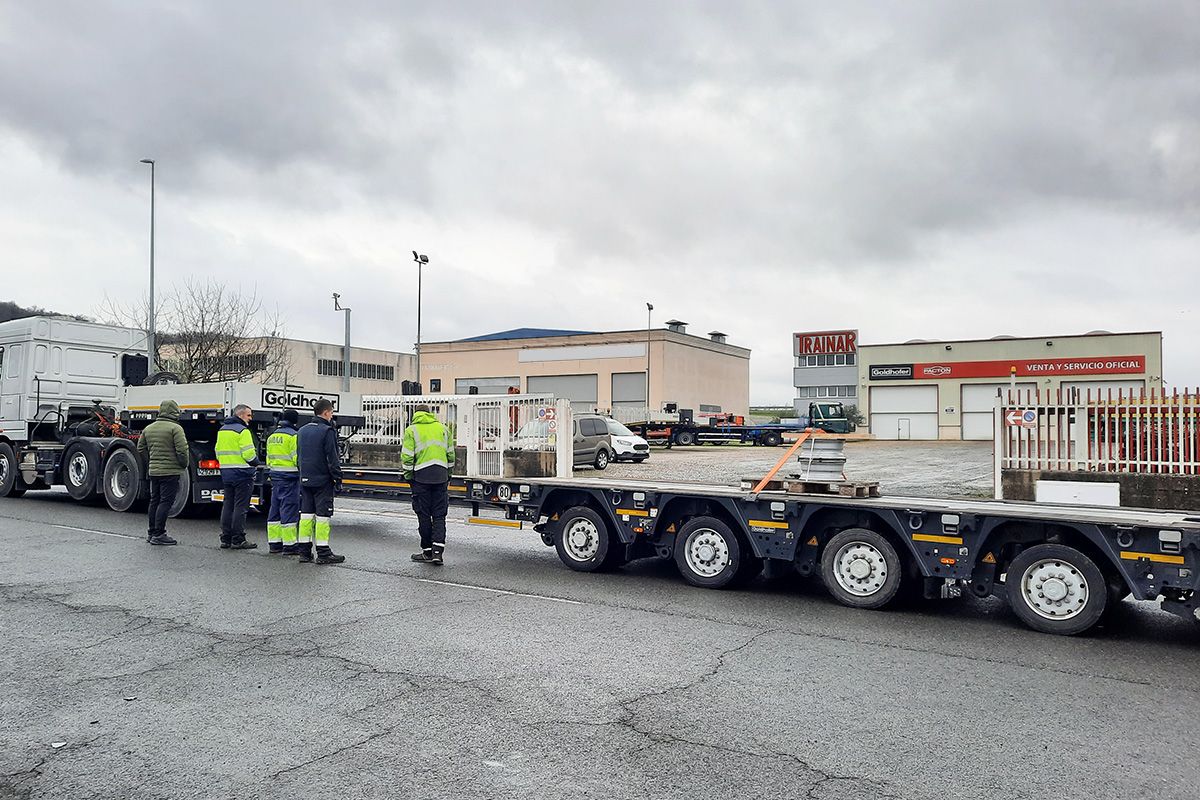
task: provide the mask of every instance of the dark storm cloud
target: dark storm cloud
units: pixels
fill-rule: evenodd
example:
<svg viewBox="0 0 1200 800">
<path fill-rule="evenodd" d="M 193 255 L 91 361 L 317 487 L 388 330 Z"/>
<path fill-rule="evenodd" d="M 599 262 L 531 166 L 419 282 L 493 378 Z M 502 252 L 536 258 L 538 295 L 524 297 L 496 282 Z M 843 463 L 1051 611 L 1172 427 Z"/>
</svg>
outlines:
<svg viewBox="0 0 1200 800">
<path fill-rule="evenodd" d="M 1197 225 L 1200 6 L 1183 0 L 1148 3 L 723 3 L 357 4 L 349 10 L 324 3 L 9 4 L 0 23 L 0 123 L 80 172 L 125 175 L 131 159 L 152 154 L 169 164 L 177 190 L 218 197 L 232 191 L 257 193 L 277 209 L 360 203 L 452 216 L 504 217 L 555 238 L 564 264 L 609 258 L 702 266 L 737 259 L 744 269 L 833 262 L 849 270 L 881 260 L 896 266 L 919 258 L 930 237 L 981 230 L 1064 203 L 1152 216 L 1174 225 Z"/>
</svg>

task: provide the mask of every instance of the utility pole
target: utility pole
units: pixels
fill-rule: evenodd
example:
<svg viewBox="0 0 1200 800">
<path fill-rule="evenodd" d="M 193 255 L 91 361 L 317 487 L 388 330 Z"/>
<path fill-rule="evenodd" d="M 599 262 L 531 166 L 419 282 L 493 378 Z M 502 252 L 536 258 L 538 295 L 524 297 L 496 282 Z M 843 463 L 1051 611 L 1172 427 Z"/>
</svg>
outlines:
<svg viewBox="0 0 1200 800">
<path fill-rule="evenodd" d="M 148 374 L 152 376 L 157 370 L 156 347 L 155 285 L 155 159 L 143 159 L 139 162 L 150 166 L 151 180 L 150 225 L 150 257 L 148 338 L 147 342 Z"/>
<path fill-rule="evenodd" d="M 350 393 L 350 344 L 351 324 L 350 315 L 351 309 L 340 305 L 340 294 L 333 292 L 334 307 L 335 311 L 341 311 L 345 312 L 345 339 L 343 351 L 343 371 L 342 390 L 346 393 Z"/>
<path fill-rule="evenodd" d="M 413 253 L 414 261 L 418 267 L 418 291 L 416 361 L 416 371 L 415 382 L 421 387 L 419 392 L 424 393 L 424 388 L 421 384 L 421 319 L 422 297 L 422 267 L 430 262 L 428 258 L 425 254 L 419 254 L 414 249 Z"/>
<path fill-rule="evenodd" d="M 654 308 L 653 303 L 647 302 L 647 345 L 646 368 L 646 399 L 648 412 L 655 410 L 651 404 L 651 337 L 651 326 L 652 312 Z"/>
</svg>

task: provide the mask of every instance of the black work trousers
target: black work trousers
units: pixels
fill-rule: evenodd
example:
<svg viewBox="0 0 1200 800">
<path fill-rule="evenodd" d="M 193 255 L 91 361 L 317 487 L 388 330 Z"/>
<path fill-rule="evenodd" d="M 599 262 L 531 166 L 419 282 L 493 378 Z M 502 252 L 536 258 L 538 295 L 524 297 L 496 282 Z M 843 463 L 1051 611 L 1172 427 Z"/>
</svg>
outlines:
<svg viewBox="0 0 1200 800">
<path fill-rule="evenodd" d="M 255 471 L 251 470 L 222 470 L 222 479 L 224 494 L 221 518 L 221 543 L 226 544 L 237 544 L 245 541 L 245 522 L 253 492 Z"/>
<path fill-rule="evenodd" d="M 440 552 L 445 549 L 446 519 L 448 508 L 448 483 L 425 484 L 415 480 L 411 482 L 413 508 L 417 516 L 422 550 Z"/>
<path fill-rule="evenodd" d="M 148 509 L 148 537 L 152 537 L 166 534 L 166 524 L 170 510 L 176 500 L 180 484 L 180 476 L 171 476 L 155 477 L 151 476 L 149 480 L 150 484 L 150 499 Z"/>
</svg>

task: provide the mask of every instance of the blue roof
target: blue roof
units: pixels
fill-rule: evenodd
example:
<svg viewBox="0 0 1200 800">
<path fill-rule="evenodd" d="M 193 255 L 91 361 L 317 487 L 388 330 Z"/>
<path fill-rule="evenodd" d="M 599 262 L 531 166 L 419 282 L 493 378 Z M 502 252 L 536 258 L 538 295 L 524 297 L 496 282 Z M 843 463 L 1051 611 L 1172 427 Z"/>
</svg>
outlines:
<svg viewBox="0 0 1200 800">
<path fill-rule="evenodd" d="M 511 330 L 456 340 L 460 342 L 472 342 L 505 340 L 582 335 L 586 335 L 594 332 L 585 331 L 530 328 L 520 328 Z"/>
</svg>

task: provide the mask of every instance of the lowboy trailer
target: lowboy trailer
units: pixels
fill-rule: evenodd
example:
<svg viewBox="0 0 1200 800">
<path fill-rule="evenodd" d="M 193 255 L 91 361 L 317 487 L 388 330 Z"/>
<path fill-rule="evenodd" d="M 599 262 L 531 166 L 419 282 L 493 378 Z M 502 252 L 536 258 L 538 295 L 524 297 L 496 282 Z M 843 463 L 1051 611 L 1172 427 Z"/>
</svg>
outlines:
<svg viewBox="0 0 1200 800">
<path fill-rule="evenodd" d="M 818 573 L 837 602 L 857 608 L 879 609 L 904 596 L 951 599 L 967 591 L 979 597 L 1004 596 L 1023 623 L 1040 632 L 1069 635 L 1090 630 L 1122 599 L 1158 600 L 1165 611 L 1200 622 L 1200 516 L 1182 512 L 1069 506 L 1019 502 L 893 497 L 856 498 L 777 491 L 751 492 L 732 487 L 583 478 L 467 479 L 457 495 L 472 507 L 472 521 L 519 527 L 529 522 L 567 567 L 582 572 L 602 571 L 645 556 L 673 559 L 683 577 L 693 585 L 716 589 L 742 585 L 766 568 L 792 567 L 805 577 Z M 502 511 L 503 519 L 489 520 L 479 514 L 484 507 Z"/>
</svg>

